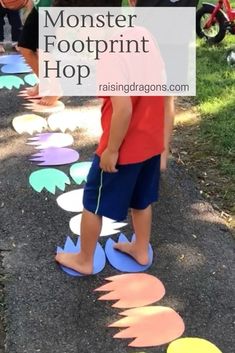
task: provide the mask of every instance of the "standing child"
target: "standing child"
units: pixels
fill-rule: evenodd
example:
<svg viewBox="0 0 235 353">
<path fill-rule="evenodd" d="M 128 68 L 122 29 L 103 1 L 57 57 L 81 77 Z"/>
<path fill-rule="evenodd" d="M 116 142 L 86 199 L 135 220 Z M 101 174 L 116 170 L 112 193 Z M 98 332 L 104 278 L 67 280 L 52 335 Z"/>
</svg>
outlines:
<svg viewBox="0 0 235 353">
<path fill-rule="evenodd" d="M 13 10 L 7 9 L 2 6 L 0 0 L 0 53 L 4 53 L 5 51 L 4 44 L 3 46 L 4 40 L 4 33 L 5 17 L 7 17 L 11 28 L 12 47 L 16 50 L 18 51 L 18 42 L 21 31 L 22 24 L 21 21 L 19 10 Z"/>
<path fill-rule="evenodd" d="M 91 274 L 93 270 L 93 258 L 96 245 L 102 226 L 102 217 L 105 216 L 118 221 L 125 219 L 129 208 L 131 208 L 132 219 L 136 240 L 131 243 L 120 243 L 115 245 L 116 249 L 130 255 L 139 263 L 145 266 L 148 262 L 148 246 L 151 232 L 152 212 L 152 203 L 158 199 L 158 192 L 160 172 L 160 156 L 164 149 L 164 121 L 167 117 L 172 100 L 168 97 L 148 96 L 141 97 L 105 97 L 102 109 L 102 124 L 103 132 L 87 180 L 84 192 L 84 208 L 81 225 L 81 253 L 74 254 L 62 253 L 56 255 L 56 261 L 65 266 L 85 274 Z"/>
<path fill-rule="evenodd" d="M 171 128 L 174 110 L 174 103 L 172 97 L 152 96 L 142 96 L 134 97 L 125 96 L 121 97 L 104 97 L 101 120 L 103 130 L 90 171 L 88 175 L 84 193 L 83 203 L 84 207 L 81 224 L 81 251 L 75 254 L 67 253 L 60 253 L 55 256 L 57 262 L 80 273 L 89 274 L 93 273 L 93 261 L 95 248 L 102 228 L 102 217 L 108 217 L 117 221 L 125 219 L 130 207 L 133 226 L 136 238 L 132 243 L 117 243 L 114 248 L 131 256 L 141 265 L 145 265 L 149 262 L 148 253 L 148 247 L 151 233 L 152 213 L 152 203 L 158 200 L 161 155 L 170 140 Z M 104 6 L 102 0 L 94 5 L 91 0 L 87 0 L 87 4 L 82 0 L 83 6 Z M 120 6 L 122 1 L 116 0 L 110 2 L 105 6 Z M 164 126 L 166 121 L 167 131 Z M 164 142 L 164 136 L 168 137 Z"/>
</svg>

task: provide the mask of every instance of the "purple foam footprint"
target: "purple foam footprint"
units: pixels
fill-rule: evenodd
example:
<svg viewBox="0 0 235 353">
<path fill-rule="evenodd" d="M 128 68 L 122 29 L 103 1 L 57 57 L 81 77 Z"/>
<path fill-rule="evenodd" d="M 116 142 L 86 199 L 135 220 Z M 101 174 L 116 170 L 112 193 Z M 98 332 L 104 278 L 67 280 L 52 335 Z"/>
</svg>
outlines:
<svg viewBox="0 0 235 353">
<path fill-rule="evenodd" d="M 37 159 L 38 157 L 42 157 L 42 154 L 40 153 L 35 153 L 34 155 L 33 153 L 33 158 L 31 159 Z"/>
<path fill-rule="evenodd" d="M 78 160 L 79 158 L 79 154 L 76 150 L 69 148 L 62 148 L 53 147 L 42 150 L 38 153 L 31 155 L 30 160 L 31 161 L 35 162 L 37 165 L 44 166 L 63 165 L 72 163 Z"/>
<path fill-rule="evenodd" d="M 149 263 L 146 265 L 141 265 L 136 262 L 132 257 L 117 250 L 113 247 L 115 243 L 115 241 L 110 238 L 106 241 L 105 248 L 105 252 L 108 260 L 111 265 L 112 266 L 116 269 L 122 272 L 141 272 L 146 270 L 151 266 L 153 259 L 153 250 L 150 244 L 149 245 L 148 253 L 149 259 Z M 121 233 L 118 239 L 118 242 L 124 243 L 129 242 L 125 235 Z M 135 235 L 133 235 L 131 240 L 135 240 Z"/>
<path fill-rule="evenodd" d="M 94 262 L 93 275 L 98 273 L 102 271 L 105 266 L 106 262 L 105 252 L 104 251 L 102 247 L 98 242 L 97 244 L 94 256 Z M 76 245 L 74 243 L 70 237 L 68 236 L 65 243 L 64 248 L 58 246 L 56 252 L 59 253 L 76 253 L 80 251 L 80 236 L 78 239 Z M 71 276 L 84 276 L 84 275 L 71 269 L 61 265 L 60 266 L 63 271 Z"/>
<path fill-rule="evenodd" d="M 53 136 L 53 133 L 39 133 L 41 134 L 37 134 L 33 137 L 28 138 L 29 143 L 30 142 L 37 141 L 44 142 L 48 140 L 48 137 L 49 139 L 52 134 Z"/>
</svg>

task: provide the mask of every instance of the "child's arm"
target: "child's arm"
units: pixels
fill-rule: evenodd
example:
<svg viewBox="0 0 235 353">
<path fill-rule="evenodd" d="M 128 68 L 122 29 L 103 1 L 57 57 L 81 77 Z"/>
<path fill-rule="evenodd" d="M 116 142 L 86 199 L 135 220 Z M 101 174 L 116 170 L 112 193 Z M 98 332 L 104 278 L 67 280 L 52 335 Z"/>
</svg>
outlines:
<svg viewBox="0 0 235 353">
<path fill-rule="evenodd" d="M 165 149 L 163 153 L 161 155 L 161 171 L 165 171 L 167 168 L 167 164 L 169 152 L 169 147 L 171 140 L 174 122 L 175 110 L 174 97 L 170 96 L 168 98 L 168 96 L 163 99 L 165 99 L 164 108 L 164 145 Z"/>
<path fill-rule="evenodd" d="M 124 139 L 128 129 L 132 114 L 132 103 L 130 97 L 111 97 L 113 112 L 112 116 L 111 123 L 109 138 L 107 147 L 104 151 L 101 156 L 100 163 L 100 168 L 106 172 L 117 172 L 116 166 L 118 159 L 119 153 L 119 149 Z"/>
</svg>

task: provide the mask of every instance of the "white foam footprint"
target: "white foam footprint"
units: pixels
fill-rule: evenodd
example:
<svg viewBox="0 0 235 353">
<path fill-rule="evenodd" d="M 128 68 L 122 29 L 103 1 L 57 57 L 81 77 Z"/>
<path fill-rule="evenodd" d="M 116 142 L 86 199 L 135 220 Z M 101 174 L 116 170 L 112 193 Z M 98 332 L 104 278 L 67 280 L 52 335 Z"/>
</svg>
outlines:
<svg viewBox="0 0 235 353">
<path fill-rule="evenodd" d="M 106 217 L 103 217 L 103 223 L 101 232 L 100 236 L 108 236 L 114 234 L 120 233 L 120 231 L 119 229 L 127 225 L 127 223 L 121 222 L 116 222 L 116 221 Z M 83 215 L 79 214 L 71 218 L 70 221 L 69 225 L 72 232 L 78 235 L 80 235 L 81 217 Z"/>
<path fill-rule="evenodd" d="M 83 188 L 81 189 L 74 190 L 64 193 L 57 198 L 57 204 L 63 209 L 70 212 L 82 212 L 83 210 L 83 194 L 84 190 Z"/>
<path fill-rule="evenodd" d="M 35 114 L 26 114 L 14 118 L 12 122 L 13 127 L 17 133 L 21 134 L 25 132 L 31 134 L 31 135 L 35 132 L 42 132 L 44 128 L 45 130 L 47 127 L 47 121 L 43 118 L 42 117 Z"/>
<path fill-rule="evenodd" d="M 79 125 L 78 112 L 66 112 L 68 111 L 64 112 L 55 113 L 49 116 L 48 120 L 48 124 L 51 130 L 54 131 L 59 130 L 63 132 L 65 132 L 67 130 L 74 131 L 77 127 L 78 129 Z"/>
</svg>

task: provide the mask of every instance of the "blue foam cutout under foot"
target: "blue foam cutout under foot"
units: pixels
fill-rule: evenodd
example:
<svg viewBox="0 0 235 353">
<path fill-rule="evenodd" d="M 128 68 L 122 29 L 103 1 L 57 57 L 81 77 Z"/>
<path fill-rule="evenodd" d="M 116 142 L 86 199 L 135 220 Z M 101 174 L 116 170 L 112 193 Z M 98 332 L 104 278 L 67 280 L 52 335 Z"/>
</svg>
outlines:
<svg viewBox="0 0 235 353">
<path fill-rule="evenodd" d="M 151 266 L 153 259 L 153 250 L 150 244 L 149 245 L 148 253 L 149 259 L 149 263 L 146 265 L 141 265 L 136 262 L 132 257 L 113 248 L 115 241 L 114 241 L 110 238 L 109 238 L 106 243 L 105 248 L 105 252 L 108 260 L 111 265 L 116 269 L 122 272 L 141 272 L 146 270 Z M 124 243 L 128 242 L 128 240 L 125 235 L 121 233 L 119 237 L 118 242 Z M 135 239 L 135 235 L 133 235 L 131 241 Z"/>
<path fill-rule="evenodd" d="M 94 256 L 94 262 L 93 273 L 91 274 L 96 274 L 102 271 L 105 266 L 106 262 L 105 252 L 104 251 L 102 247 L 98 242 L 97 244 Z M 78 253 L 80 250 L 80 238 L 79 236 L 76 245 L 74 243 L 70 237 L 68 236 L 65 243 L 64 248 L 58 247 L 57 248 L 57 253 Z M 68 268 L 61 265 L 61 269 L 65 272 L 71 276 L 84 276 L 84 275 L 74 270 Z"/>
</svg>

